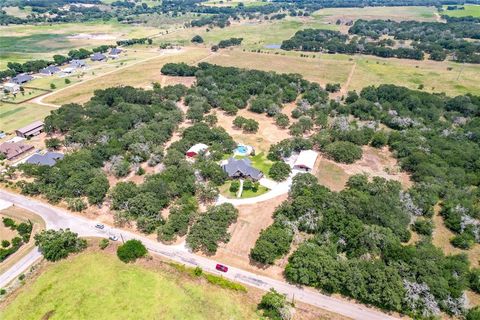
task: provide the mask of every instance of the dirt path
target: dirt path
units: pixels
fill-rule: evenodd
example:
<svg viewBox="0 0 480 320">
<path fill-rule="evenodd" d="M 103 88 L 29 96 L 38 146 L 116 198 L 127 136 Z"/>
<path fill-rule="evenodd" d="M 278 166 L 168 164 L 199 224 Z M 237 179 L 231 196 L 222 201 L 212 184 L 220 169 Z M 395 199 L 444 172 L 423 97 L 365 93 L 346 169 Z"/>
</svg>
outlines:
<svg viewBox="0 0 480 320">
<path fill-rule="evenodd" d="M 342 87 L 340 91 L 336 94 L 333 96 L 336 97 L 334 98 L 343 96 L 347 94 L 350 84 L 354 75 L 354 74 L 357 64 L 355 61 L 354 64 L 353 64 L 349 74 L 345 83 Z"/>
</svg>

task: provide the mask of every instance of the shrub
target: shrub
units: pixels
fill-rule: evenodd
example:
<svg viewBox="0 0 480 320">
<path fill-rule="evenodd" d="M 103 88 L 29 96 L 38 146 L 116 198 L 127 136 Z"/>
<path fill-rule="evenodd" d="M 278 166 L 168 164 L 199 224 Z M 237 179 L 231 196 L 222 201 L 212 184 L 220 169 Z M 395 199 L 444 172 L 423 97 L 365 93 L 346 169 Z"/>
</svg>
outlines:
<svg viewBox="0 0 480 320">
<path fill-rule="evenodd" d="M 388 143 L 388 136 L 386 132 L 382 130 L 383 131 L 376 131 L 373 136 L 372 138 L 371 145 L 376 148 L 380 148 L 384 146 Z"/>
<path fill-rule="evenodd" d="M 466 320 L 479 320 L 480 318 L 480 306 L 476 306 L 468 311 L 466 318 Z"/>
<path fill-rule="evenodd" d="M 246 190 L 252 190 L 254 187 L 254 185 L 252 181 L 248 179 L 243 182 L 243 189 Z"/>
<path fill-rule="evenodd" d="M 0 295 L 5 295 L 7 291 L 5 291 L 7 290 L 3 288 L 1 289 L 0 290 Z"/>
<path fill-rule="evenodd" d="M 239 191 L 240 186 L 240 182 L 237 180 L 235 180 L 231 182 L 229 190 L 230 192 L 235 193 Z"/>
<path fill-rule="evenodd" d="M 203 38 L 199 35 L 195 35 L 191 40 L 192 43 L 202 43 L 204 42 Z"/>
<path fill-rule="evenodd" d="M 338 141 L 330 144 L 325 147 L 325 152 L 332 158 L 336 161 L 349 164 L 354 162 L 362 157 L 362 149 L 358 146 L 350 142 L 346 141 Z"/>
<path fill-rule="evenodd" d="M 133 239 L 127 241 L 122 245 L 118 247 L 117 251 L 117 255 L 120 260 L 126 263 L 135 261 L 139 258 L 144 257 L 147 253 L 148 252 L 146 248 L 141 241 Z"/>
<path fill-rule="evenodd" d="M 290 121 L 288 116 L 282 113 L 275 115 L 275 121 L 276 125 L 280 127 L 281 128 L 286 128 L 289 126 L 290 122 Z"/>
<path fill-rule="evenodd" d="M 103 250 L 109 245 L 109 240 L 104 238 L 99 242 L 99 248 Z"/>
<path fill-rule="evenodd" d="M 269 171 L 269 176 L 274 180 L 278 182 L 279 181 L 283 181 L 288 178 L 291 172 L 291 168 L 290 167 L 287 163 L 280 161 L 278 161 L 273 164 Z"/>
<path fill-rule="evenodd" d="M 1 246 L 4 248 L 6 248 L 10 246 L 10 242 L 7 240 L 2 240 L 1 242 Z"/>
<path fill-rule="evenodd" d="M 25 278 L 25 274 L 21 274 L 18 279 L 21 281 L 23 281 Z"/>
<path fill-rule="evenodd" d="M 458 248 L 463 249 L 470 249 L 475 243 L 475 238 L 470 233 L 466 232 L 456 236 L 450 241 L 452 245 Z"/>
<path fill-rule="evenodd" d="M 86 209 L 87 205 L 86 204 L 82 199 L 78 198 L 70 198 L 72 199 L 67 199 L 68 209 L 73 211 L 76 212 L 80 212 Z"/>
<path fill-rule="evenodd" d="M 57 150 L 60 149 L 60 148 L 62 144 L 61 140 L 57 138 L 50 138 L 52 139 L 47 139 L 45 142 L 46 147 L 49 149 Z"/>
<path fill-rule="evenodd" d="M 242 285 L 229 280 L 224 278 L 220 276 L 209 274 L 205 274 L 205 279 L 210 283 L 221 287 L 227 289 L 229 289 L 242 292 L 247 292 L 247 289 Z"/>
<path fill-rule="evenodd" d="M 263 310 L 263 315 L 269 319 L 280 320 L 285 319 L 282 314 L 287 306 L 286 296 L 280 293 L 279 293 L 273 288 L 262 297 L 261 301 L 257 307 L 259 310 Z"/>
<path fill-rule="evenodd" d="M 14 220 L 10 218 L 6 217 L 3 217 L 2 219 L 4 226 L 9 228 L 13 230 L 17 229 L 16 228 L 16 225 Z"/>
<path fill-rule="evenodd" d="M 478 293 L 480 293 L 480 269 L 478 268 L 474 269 L 471 270 L 470 277 L 469 281 L 470 283 L 470 288 L 474 291 Z"/>
<path fill-rule="evenodd" d="M 417 220 L 413 225 L 413 230 L 422 235 L 426 235 L 428 236 L 432 235 L 433 229 L 434 228 L 433 223 L 429 220 Z"/>
<path fill-rule="evenodd" d="M 325 89 L 327 91 L 332 93 L 340 91 L 341 86 L 340 85 L 339 83 L 333 83 L 335 84 L 329 83 L 327 83 Z"/>
</svg>

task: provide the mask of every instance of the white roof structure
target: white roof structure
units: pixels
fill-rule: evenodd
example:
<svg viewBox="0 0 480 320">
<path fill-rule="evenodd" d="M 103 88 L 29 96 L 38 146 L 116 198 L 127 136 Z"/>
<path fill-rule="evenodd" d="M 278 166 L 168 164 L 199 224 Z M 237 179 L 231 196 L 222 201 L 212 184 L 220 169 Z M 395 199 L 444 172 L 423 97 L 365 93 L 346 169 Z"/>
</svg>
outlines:
<svg viewBox="0 0 480 320">
<path fill-rule="evenodd" d="M 194 145 L 187 151 L 187 155 L 192 154 L 198 154 L 203 151 L 208 149 L 208 147 L 207 145 L 202 143 L 199 143 Z"/>
<path fill-rule="evenodd" d="M 297 159 L 294 164 L 294 167 L 299 168 L 301 168 L 311 170 L 314 168 L 315 163 L 318 156 L 318 152 L 311 150 L 304 150 L 302 151 L 301 151 Z"/>
<path fill-rule="evenodd" d="M 63 68 L 63 72 L 67 73 L 71 73 L 75 71 L 77 69 L 74 67 L 68 67 L 64 69 Z"/>
</svg>

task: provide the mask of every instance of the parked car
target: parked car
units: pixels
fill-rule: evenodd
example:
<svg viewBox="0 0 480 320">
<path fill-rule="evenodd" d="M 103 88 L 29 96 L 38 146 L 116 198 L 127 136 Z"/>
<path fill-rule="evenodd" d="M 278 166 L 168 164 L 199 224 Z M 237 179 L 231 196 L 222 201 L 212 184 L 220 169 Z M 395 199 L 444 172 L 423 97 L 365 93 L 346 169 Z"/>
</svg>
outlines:
<svg viewBox="0 0 480 320">
<path fill-rule="evenodd" d="M 228 267 L 221 264 L 216 264 L 216 270 L 218 270 L 222 272 L 226 272 L 228 271 Z"/>
<path fill-rule="evenodd" d="M 111 241 L 118 241 L 118 237 L 114 235 L 110 235 L 109 238 Z"/>
<path fill-rule="evenodd" d="M 104 229 L 105 226 L 102 224 L 97 224 L 96 223 L 95 228 L 100 229 Z"/>
</svg>

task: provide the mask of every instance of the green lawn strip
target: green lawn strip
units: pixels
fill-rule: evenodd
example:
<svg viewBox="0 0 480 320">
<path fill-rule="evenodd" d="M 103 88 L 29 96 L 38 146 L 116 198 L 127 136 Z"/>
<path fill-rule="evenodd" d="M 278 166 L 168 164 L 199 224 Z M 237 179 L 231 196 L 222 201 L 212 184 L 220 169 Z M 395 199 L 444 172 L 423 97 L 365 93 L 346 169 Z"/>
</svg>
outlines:
<svg viewBox="0 0 480 320">
<path fill-rule="evenodd" d="M 115 256 L 102 253 L 85 253 L 51 265 L 32 283 L 27 283 L 13 302 L 6 306 L 0 314 L 2 320 L 17 319 L 41 319 L 48 315 L 50 320 L 61 319 L 131 319 L 256 319 L 255 306 L 244 302 L 241 295 L 235 291 L 245 291 L 236 285 L 230 285 L 226 279 L 206 280 L 216 285 L 204 283 L 176 275 L 166 270 L 150 270 L 138 265 L 121 263 Z M 217 286 L 238 288 L 234 290 L 224 290 Z"/>
</svg>

